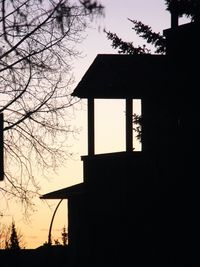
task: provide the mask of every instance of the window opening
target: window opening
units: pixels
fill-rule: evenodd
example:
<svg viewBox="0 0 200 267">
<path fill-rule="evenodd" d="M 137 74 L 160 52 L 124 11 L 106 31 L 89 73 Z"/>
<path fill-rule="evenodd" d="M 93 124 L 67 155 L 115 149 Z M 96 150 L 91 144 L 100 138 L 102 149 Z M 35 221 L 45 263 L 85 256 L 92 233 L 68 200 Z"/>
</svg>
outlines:
<svg viewBox="0 0 200 267">
<path fill-rule="evenodd" d="M 95 99 L 95 154 L 108 153 L 116 152 L 125 151 L 125 99 Z"/>
</svg>

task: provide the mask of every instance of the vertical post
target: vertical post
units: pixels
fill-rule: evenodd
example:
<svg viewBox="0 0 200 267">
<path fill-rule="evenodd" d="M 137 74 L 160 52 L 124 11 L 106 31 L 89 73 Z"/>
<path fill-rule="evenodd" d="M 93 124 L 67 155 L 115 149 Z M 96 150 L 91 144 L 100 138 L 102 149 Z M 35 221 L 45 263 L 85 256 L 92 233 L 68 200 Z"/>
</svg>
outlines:
<svg viewBox="0 0 200 267">
<path fill-rule="evenodd" d="M 141 134 L 142 150 L 144 152 L 148 152 L 152 150 L 152 141 L 153 127 L 154 127 L 152 119 L 152 114 L 155 114 L 152 110 L 155 104 L 155 99 L 150 98 L 150 99 L 145 97 L 145 98 L 142 99 L 141 114 L 142 112 L 142 136 Z"/>
<path fill-rule="evenodd" d="M 131 99 L 126 99 L 126 151 L 128 152 L 132 152 L 133 150 L 133 116 L 132 118 L 133 100 Z"/>
<path fill-rule="evenodd" d="M 94 155 L 95 151 L 95 139 L 94 122 L 94 99 L 90 99 L 89 97 L 88 102 L 88 155 Z"/>
<path fill-rule="evenodd" d="M 4 177 L 4 145 L 3 130 L 4 118 L 3 113 L 0 113 L 0 181 L 3 181 Z"/>
</svg>

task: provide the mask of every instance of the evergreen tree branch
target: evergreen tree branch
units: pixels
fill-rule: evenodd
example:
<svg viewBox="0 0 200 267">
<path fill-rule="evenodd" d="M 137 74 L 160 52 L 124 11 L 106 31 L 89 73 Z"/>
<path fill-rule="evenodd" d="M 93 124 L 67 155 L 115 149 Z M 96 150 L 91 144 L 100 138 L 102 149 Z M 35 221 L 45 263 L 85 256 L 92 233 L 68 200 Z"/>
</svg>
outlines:
<svg viewBox="0 0 200 267">
<path fill-rule="evenodd" d="M 192 21 L 199 21 L 200 19 L 200 1 L 198 0 L 165 0 L 165 3 L 167 7 L 166 9 L 172 13 L 175 13 L 180 17 L 184 15 L 187 17 L 191 18 Z"/>
<path fill-rule="evenodd" d="M 105 30 L 103 31 L 106 33 L 108 40 L 111 40 L 112 42 L 111 46 L 115 49 L 118 49 L 118 53 L 123 54 L 133 54 L 131 55 L 138 54 L 149 54 L 150 52 L 151 51 L 147 49 L 146 46 L 140 47 L 142 46 L 135 47 L 132 42 L 126 42 L 124 41 L 120 38 L 114 33 L 108 32 Z"/>
<path fill-rule="evenodd" d="M 165 52 L 166 45 L 166 41 L 164 37 L 159 33 L 157 33 L 153 32 L 151 27 L 142 23 L 143 22 L 135 20 L 127 19 L 130 21 L 134 24 L 134 27 L 131 29 L 135 30 L 136 34 L 138 35 L 147 41 L 147 43 L 151 44 L 156 47 L 155 53 L 160 54 L 164 54 Z"/>
</svg>

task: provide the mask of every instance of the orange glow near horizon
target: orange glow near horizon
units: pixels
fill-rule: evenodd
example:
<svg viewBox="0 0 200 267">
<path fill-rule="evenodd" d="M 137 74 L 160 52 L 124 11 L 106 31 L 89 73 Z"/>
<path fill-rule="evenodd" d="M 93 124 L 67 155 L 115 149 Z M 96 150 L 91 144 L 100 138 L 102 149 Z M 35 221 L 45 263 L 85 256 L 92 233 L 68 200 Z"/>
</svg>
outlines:
<svg viewBox="0 0 200 267">
<path fill-rule="evenodd" d="M 95 123 L 96 153 L 110 153 L 118 151 L 125 151 L 125 100 L 121 99 L 117 100 L 101 100 L 95 100 Z M 3 224 L 10 225 L 13 217 L 15 220 L 16 226 L 24 236 L 25 246 L 28 249 L 33 249 L 42 245 L 48 241 L 48 232 L 53 213 L 59 200 L 49 200 L 45 202 L 38 198 L 36 201 L 36 206 L 41 208 L 31 215 L 28 223 L 23 222 L 21 218 L 20 210 L 16 208 L 17 212 L 15 213 L 0 219 L 0 223 Z M 55 180 L 54 178 L 55 174 L 52 173 L 48 178 L 48 180 L 43 177 L 40 178 L 40 182 L 43 194 L 63 188 L 79 183 L 83 181 L 83 167 L 81 159 L 81 156 L 87 154 L 87 110 L 83 109 L 77 115 L 77 120 L 81 121 L 81 123 L 83 130 L 80 135 L 78 140 L 76 140 L 74 147 L 74 151 L 77 151 L 78 153 L 75 159 L 68 162 L 58 171 Z M 52 241 L 57 240 L 62 243 L 61 237 L 61 233 L 64 226 L 68 228 L 67 215 L 67 200 L 64 200 L 58 209 L 53 223 L 52 232 Z M 140 100 L 133 99 L 133 113 L 141 114 L 141 105 Z M 140 150 L 140 144 L 134 142 L 137 140 L 133 140 L 133 144 L 137 146 L 137 150 Z"/>
</svg>

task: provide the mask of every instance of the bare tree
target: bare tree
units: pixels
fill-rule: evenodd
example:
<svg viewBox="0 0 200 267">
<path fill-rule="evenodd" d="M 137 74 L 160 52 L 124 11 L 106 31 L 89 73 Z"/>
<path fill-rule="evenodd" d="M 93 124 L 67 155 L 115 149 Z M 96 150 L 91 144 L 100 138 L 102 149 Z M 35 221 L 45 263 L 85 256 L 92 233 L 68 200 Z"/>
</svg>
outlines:
<svg viewBox="0 0 200 267">
<path fill-rule="evenodd" d="M 33 173 L 34 166 L 43 170 L 55 168 L 70 154 L 63 145 L 70 133 L 74 133 L 74 129 L 68 125 L 67 115 L 71 107 L 78 101 L 70 96 L 72 83 L 71 68 L 72 60 L 80 54 L 76 49 L 76 44 L 82 40 L 84 31 L 95 15 L 102 15 L 103 7 L 95 1 L 81 0 L 14 0 L 0 0 L 0 113 L 4 113 L 4 140 L 5 162 L 5 180 L 1 182 L 0 193 L 7 198 L 16 197 L 27 207 L 31 202 L 33 196 L 38 193 L 39 188 Z"/>
</svg>

